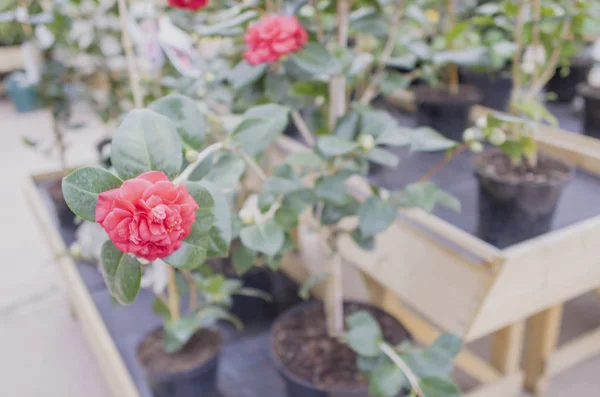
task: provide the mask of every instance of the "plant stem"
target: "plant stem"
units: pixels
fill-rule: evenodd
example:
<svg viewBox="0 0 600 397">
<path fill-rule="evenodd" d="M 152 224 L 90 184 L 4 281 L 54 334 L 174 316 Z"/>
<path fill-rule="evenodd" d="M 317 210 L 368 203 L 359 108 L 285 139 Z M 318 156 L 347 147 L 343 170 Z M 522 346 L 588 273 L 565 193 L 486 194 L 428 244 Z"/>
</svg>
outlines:
<svg viewBox="0 0 600 397">
<path fill-rule="evenodd" d="M 510 101 L 511 112 L 514 109 L 513 105 L 517 100 L 520 93 L 522 81 L 521 80 L 522 77 L 521 72 L 521 56 L 524 46 L 523 38 L 524 18 L 524 12 L 525 0 L 521 0 L 519 4 L 519 8 L 517 12 L 517 16 L 514 35 L 517 46 L 513 59 L 512 72 L 512 76 L 513 82 Z"/>
<path fill-rule="evenodd" d="M 422 390 L 419 384 L 419 380 L 402 358 L 398 355 L 390 345 L 385 342 L 381 342 L 379 346 L 382 351 L 393 363 L 399 367 L 406 377 L 410 384 L 412 389 L 418 397 L 426 397 Z"/>
<path fill-rule="evenodd" d="M 128 28 L 128 24 L 129 20 L 126 0 L 118 0 L 118 6 L 122 35 L 121 39 L 126 57 L 128 68 L 130 83 L 134 101 L 135 108 L 143 108 L 143 98 L 140 84 L 140 80 L 136 65 L 136 63 Z"/>
<path fill-rule="evenodd" d="M 261 180 L 264 183 L 267 179 L 267 177 L 265 173 L 259 165 L 246 153 L 242 150 L 233 150 L 238 153 L 256 174 Z"/>
<path fill-rule="evenodd" d="M 533 82 L 537 79 L 539 75 L 541 65 L 538 65 L 537 59 L 537 52 L 540 48 L 540 31 L 539 24 L 541 20 L 541 0 L 532 0 L 533 17 L 532 38 L 532 46 L 534 53 L 534 63 Z"/>
<path fill-rule="evenodd" d="M 303 138 L 306 143 L 309 147 L 313 147 L 315 145 L 315 141 L 311 132 L 308 126 L 300 114 L 297 110 L 293 110 L 291 114 L 293 122 Z"/>
<path fill-rule="evenodd" d="M 323 41 L 324 37 L 324 31 L 321 19 L 321 13 L 316 0 L 310 0 L 310 3 L 313 7 L 315 11 L 315 21 L 317 30 L 316 33 L 317 38 L 319 42 Z"/>
<path fill-rule="evenodd" d="M 449 63 L 446 67 L 448 82 L 448 86 L 450 94 L 454 95 L 458 94 L 459 90 L 459 79 L 458 68 L 456 64 Z M 451 31 L 455 27 L 456 23 L 456 17 L 455 0 L 446 0 L 447 20 L 447 32 Z"/>
<path fill-rule="evenodd" d="M 468 143 L 463 143 L 457 148 L 448 155 L 444 157 L 444 159 L 437 164 L 432 168 L 422 177 L 418 181 L 419 184 L 428 180 L 436 174 L 446 165 L 458 155 L 468 148 Z"/>
<path fill-rule="evenodd" d="M 377 94 L 377 87 L 385 71 L 385 63 L 390 57 L 393 51 L 400 20 L 404 12 L 405 6 L 404 0 L 400 0 L 398 6 L 395 11 L 390 22 L 390 28 L 388 37 L 377 68 L 362 96 L 361 95 L 360 103 L 364 105 L 369 104 Z"/>
<path fill-rule="evenodd" d="M 343 116 L 346 110 L 346 82 L 345 75 L 341 74 L 332 77 L 329 86 L 329 98 L 330 102 L 329 111 L 329 126 L 331 130 L 333 130 L 339 117 Z M 347 47 L 348 35 L 348 15 L 349 13 L 351 0 L 337 0 L 336 12 L 337 28 L 337 41 L 340 47 Z"/>
<path fill-rule="evenodd" d="M 195 310 L 197 305 L 198 297 L 197 291 L 193 277 L 190 271 L 182 270 L 182 272 L 188 284 L 189 294 L 189 298 L 188 311 L 192 314 Z"/>
<path fill-rule="evenodd" d="M 189 164 L 179 176 L 174 179 L 173 183 L 180 183 L 186 180 L 196 167 L 199 164 L 203 161 L 210 155 L 215 152 L 221 150 L 224 146 L 224 142 L 218 142 L 210 145 L 200 152 L 197 159 L 193 163 Z"/>
<path fill-rule="evenodd" d="M 170 314 L 170 318 L 174 321 L 178 321 L 180 319 L 179 294 L 177 290 L 176 283 L 176 271 L 171 266 L 167 266 L 169 277 L 167 288 L 168 294 L 168 306 Z"/>
<path fill-rule="evenodd" d="M 338 337 L 342 335 L 344 331 L 343 289 L 342 282 L 342 259 L 340 254 L 334 249 L 333 253 L 328 263 L 329 267 L 328 272 L 330 277 L 328 278 L 326 290 L 325 303 L 325 308 L 327 324 L 327 329 L 329 337 Z"/>
</svg>

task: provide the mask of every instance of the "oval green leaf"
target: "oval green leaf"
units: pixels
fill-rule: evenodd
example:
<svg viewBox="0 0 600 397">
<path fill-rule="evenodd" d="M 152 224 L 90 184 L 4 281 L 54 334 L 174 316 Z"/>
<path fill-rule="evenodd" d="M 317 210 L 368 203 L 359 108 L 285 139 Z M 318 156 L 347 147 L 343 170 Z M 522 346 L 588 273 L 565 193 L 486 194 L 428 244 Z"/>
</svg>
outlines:
<svg viewBox="0 0 600 397">
<path fill-rule="evenodd" d="M 194 100 L 188 97 L 178 94 L 174 94 L 162 98 L 152 103 L 148 108 L 166 117 L 175 123 L 178 133 L 185 146 L 200 151 L 204 145 L 207 128 L 207 124 L 203 114 Z"/>
<path fill-rule="evenodd" d="M 62 179 L 62 189 L 64 198 L 71 211 L 81 218 L 89 221 L 94 222 L 96 206 L 99 194 L 105 191 L 117 188 L 122 185 L 122 180 L 113 174 L 102 168 L 96 167 L 86 167 L 75 170 Z"/>
<path fill-rule="evenodd" d="M 122 304 L 131 304 L 135 299 L 140 289 L 141 275 L 141 263 L 133 256 L 124 253 L 118 250 L 110 240 L 104 243 L 101 253 L 101 268 L 104 279 L 112 296 Z"/>
</svg>

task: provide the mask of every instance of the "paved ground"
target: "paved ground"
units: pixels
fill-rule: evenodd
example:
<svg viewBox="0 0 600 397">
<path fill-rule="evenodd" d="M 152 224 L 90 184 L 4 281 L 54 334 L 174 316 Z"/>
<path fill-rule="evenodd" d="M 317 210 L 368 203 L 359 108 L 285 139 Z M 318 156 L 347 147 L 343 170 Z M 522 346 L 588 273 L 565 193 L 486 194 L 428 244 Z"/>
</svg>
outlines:
<svg viewBox="0 0 600 397">
<path fill-rule="evenodd" d="M 98 367 L 77 324 L 70 316 L 57 267 L 23 194 L 22 183 L 29 174 L 57 169 L 59 165 L 56 158 L 46 157 L 23 144 L 22 138 L 51 139 L 50 116 L 46 111 L 40 111 L 19 116 L 8 102 L 0 102 L 0 176 L 2 183 L 0 198 L 0 238 L 4 262 L 0 269 L 0 395 L 19 397 L 110 397 L 109 392 Z M 596 397 L 600 395 L 600 357 L 595 357 L 554 378 L 545 397 Z M 568 304 L 561 340 L 580 334 L 600 324 L 600 296 L 589 294 Z M 102 135 L 104 129 L 99 123 L 93 123 L 84 129 L 69 133 L 69 166 L 76 166 L 95 159 L 94 144 Z M 89 121 L 89 112 L 78 112 L 78 119 Z M 477 343 L 478 350 L 486 346 L 486 340 Z"/>
</svg>

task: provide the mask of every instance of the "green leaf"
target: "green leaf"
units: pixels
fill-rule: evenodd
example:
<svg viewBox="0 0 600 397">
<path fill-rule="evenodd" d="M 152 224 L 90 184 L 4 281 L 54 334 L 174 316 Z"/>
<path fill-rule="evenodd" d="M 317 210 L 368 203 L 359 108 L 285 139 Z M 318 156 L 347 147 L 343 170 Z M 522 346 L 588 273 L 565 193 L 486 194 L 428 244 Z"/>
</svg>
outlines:
<svg viewBox="0 0 600 397">
<path fill-rule="evenodd" d="M 221 152 L 216 155 L 216 160 L 212 165 L 205 179 L 212 182 L 224 190 L 230 190 L 235 188 L 246 170 L 246 163 L 240 155 L 234 152 L 228 151 L 224 152 Z"/>
<path fill-rule="evenodd" d="M 319 155 L 312 151 L 303 151 L 301 152 L 297 152 L 290 154 L 286 160 L 286 163 L 290 165 L 312 170 L 319 169 L 326 163 Z"/>
<path fill-rule="evenodd" d="M 357 311 L 346 318 L 348 331 L 344 337 L 349 346 L 359 355 L 371 357 L 379 356 L 381 352 L 379 345 L 383 340 L 383 335 L 380 326 L 372 316 L 367 311 Z"/>
<path fill-rule="evenodd" d="M 451 359 L 455 357 L 459 354 L 463 347 L 463 341 L 455 335 L 448 333 L 444 333 L 435 340 L 431 347 L 447 355 Z"/>
<path fill-rule="evenodd" d="M 548 122 L 551 126 L 558 126 L 558 119 L 541 103 L 535 100 L 530 100 L 526 101 L 522 100 L 511 105 L 517 110 L 533 120 L 538 121 L 544 121 Z"/>
<path fill-rule="evenodd" d="M 253 107 L 247 110 L 244 115 L 245 119 L 238 125 L 232 134 L 232 142 L 238 145 L 250 155 L 254 155 L 263 151 L 274 140 L 281 135 L 288 123 L 288 108 L 277 104 L 268 104 Z"/>
<path fill-rule="evenodd" d="M 383 165 L 394 168 L 398 166 L 400 159 L 393 153 L 387 150 L 379 148 L 374 148 L 362 156 L 366 158 L 371 162 Z"/>
<path fill-rule="evenodd" d="M 196 315 L 196 319 L 202 327 L 208 327 L 212 326 L 219 320 L 223 320 L 227 321 L 231 323 L 239 330 L 243 329 L 243 324 L 241 320 L 227 311 L 222 307 L 213 305 L 206 307 L 199 311 Z"/>
<path fill-rule="evenodd" d="M 428 377 L 420 380 L 419 384 L 422 390 L 424 395 L 428 397 L 458 397 L 462 396 L 462 393 L 454 383 L 448 379 L 444 378 L 434 377 Z"/>
<path fill-rule="evenodd" d="M 244 60 L 242 60 L 230 71 L 227 77 L 228 80 L 231 84 L 234 90 L 238 91 L 243 88 L 253 83 L 263 76 L 262 75 L 266 72 L 267 64 L 261 64 L 254 66 L 250 65 Z"/>
<path fill-rule="evenodd" d="M 293 180 L 281 177 L 275 177 L 275 176 L 267 179 L 265 183 L 264 192 L 276 195 L 282 194 L 286 194 L 299 189 L 303 186 L 300 180 Z"/>
<path fill-rule="evenodd" d="M 103 244 L 101 252 L 101 268 L 103 277 L 112 296 L 122 304 L 131 304 L 135 299 L 140 289 L 141 275 L 141 264 L 134 256 L 123 253 L 116 248 L 112 241 L 108 240 Z"/>
<path fill-rule="evenodd" d="M 290 59 L 294 62 L 294 64 L 304 71 L 313 75 L 330 74 L 328 75 L 339 73 L 341 69 L 339 62 L 331 55 L 325 46 L 317 43 L 309 42 L 299 51 L 290 55 Z"/>
<path fill-rule="evenodd" d="M 267 255 L 275 255 L 282 248 L 285 239 L 283 230 L 277 223 L 272 220 L 262 224 L 247 226 L 240 231 L 240 239 L 245 246 L 255 251 L 263 253 Z"/>
<path fill-rule="evenodd" d="M 379 197 L 375 196 L 371 196 L 363 203 L 359 209 L 359 226 L 362 236 L 367 237 L 375 235 L 386 230 L 396 219 L 396 208 L 386 201 Z"/>
<path fill-rule="evenodd" d="M 308 188 L 304 188 L 292 192 L 286 195 L 283 200 L 282 206 L 287 207 L 293 209 L 297 213 L 301 213 L 309 206 L 313 204 L 317 201 L 317 198 L 314 191 Z"/>
<path fill-rule="evenodd" d="M 265 80 L 265 94 L 270 101 L 275 102 L 282 102 L 286 97 L 289 91 L 289 84 L 287 79 L 285 75 L 281 74 L 271 73 L 267 73 Z"/>
<path fill-rule="evenodd" d="M 165 321 L 167 321 L 170 319 L 171 315 L 168 307 L 161 299 L 155 298 L 153 302 L 152 307 L 154 314 L 155 314 L 160 317 Z"/>
<path fill-rule="evenodd" d="M 429 212 L 433 211 L 438 204 L 443 206 L 455 212 L 461 212 L 461 205 L 459 200 L 455 197 L 446 192 L 430 181 L 420 182 L 406 185 L 403 191 L 398 196 L 393 198 L 394 204 L 404 207 L 417 207 Z"/>
<path fill-rule="evenodd" d="M 389 361 L 387 361 L 371 372 L 369 379 L 369 395 L 376 397 L 395 397 L 400 395 L 402 389 L 410 387 L 410 383 L 402 371 L 396 365 Z"/>
<path fill-rule="evenodd" d="M 253 267 L 256 262 L 257 258 L 256 252 L 248 248 L 242 244 L 241 244 L 235 248 L 232 253 L 232 264 L 234 269 L 238 275 L 242 275 Z"/>
<path fill-rule="evenodd" d="M 386 71 L 383 76 L 381 80 L 380 85 L 381 92 L 387 95 L 391 95 L 395 92 L 399 90 L 404 90 L 409 88 L 414 78 L 411 74 L 405 74 L 393 71 Z"/>
<path fill-rule="evenodd" d="M 342 174 L 338 174 L 331 176 L 325 176 L 318 179 L 315 184 L 314 192 L 318 198 L 327 202 L 337 205 L 341 205 L 345 204 L 348 196 L 345 181 L 348 178 Z"/>
<path fill-rule="evenodd" d="M 177 320 L 171 320 L 164 323 L 164 341 L 165 343 L 164 348 L 167 353 L 174 353 L 180 350 L 201 327 L 199 323 L 193 318 L 187 317 L 183 317 Z"/>
<path fill-rule="evenodd" d="M 206 248 L 208 257 L 227 257 L 229 252 L 229 248 L 232 238 L 232 219 L 231 210 L 227 198 L 219 186 L 207 181 L 203 181 L 202 184 L 210 193 L 213 198 L 215 205 L 214 210 L 215 220 L 213 226 L 210 230 L 207 237 L 203 240 L 203 244 Z"/>
<path fill-rule="evenodd" d="M 145 109 L 137 109 L 130 112 L 124 119 L 113 136 L 111 148 L 111 161 L 118 174 L 124 179 L 132 179 L 145 172 L 154 170 L 164 172 L 171 179 L 177 176 L 180 170 L 182 162 L 182 146 L 174 124 L 167 118 L 155 112 Z"/>
<path fill-rule="evenodd" d="M 347 113 L 338 120 L 334 131 L 334 135 L 344 140 L 351 141 L 355 139 L 357 133 L 360 120 L 360 113 L 353 111 Z"/>
<path fill-rule="evenodd" d="M 215 219 L 214 212 L 215 202 L 209 190 L 200 182 L 185 182 L 184 185 L 199 207 L 195 212 L 196 218 L 193 224 L 191 233 L 189 234 L 194 238 L 201 238 L 207 234 L 213 225 Z"/>
<path fill-rule="evenodd" d="M 289 208 L 285 207 L 280 207 L 275 213 L 275 221 L 282 227 L 284 231 L 288 231 L 294 229 L 298 226 L 298 214 L 293 210 Z"/>
<path fill-rule="evenodd" d="M 201 162 L 197 164 L 188 177 L 188 181 L 199 181 L 208 175 L 219 153 L 215 152 L 210 154 L 204 158 Z"/>
<path fill-rule="evenodd" d="M 182 243 L 180 248 L 172 254 L 164 258 L 163 261 L 168 264 L 179 269 L 186 270 L 193 270 L 198 268 L 203 265 L 207 257 L 207 253 L 206 248 L 197 245 L 199 240 L 189 236 Z"/>
<path fill-rule="evenodd" d="M 417 56 L 411 53 L 407 53 L 400 56 L 394 57 L 388 59 L 383 63 L 387 66 L 395 67 L 407 70 L 412 70 L 416 65 L 418 59 Z"/>
<path fill-rule="evenodd" d="M 485 65 L 488 57 L 488 52 L 486 48 L 482 47 L 473 47 L 468 49 L 456 50 L 446 50 L 435 53 L 432 58 L 433 63 L 439 65 L 443 65 L 451 63 L 460 66 L 470 67 L 474 66 Z"/>
<path fill-rule="evenodd" d="M 268 302 L 272 302 L 272 296 L 268 293 L 262 290 L 254 288 L 248 287 L 242 287 L 233 292 L 236 295 L 240 295 L 250 297 L 259 298 L 264 300 Z"/>
<path fill-rule="evenodd" d="M 329 273 L 319 273 L 317 274 L 311 274 L 301 285 L 298 291 L 298 295 L 304 300 L 309 299 L 310 295 L 310 290 L 322 282 L 326 281 L 329 277 Z"/>
<path fill-rule="evenodd" d="M 429 127 L 418 127 L 413 134 L 410 151 L 413 152 L 425 152 L 446 150 L 457 145 L 455 141 L 449 139 L 433 129 Z"/>
<path fill-rule="evenodd" d="M 96 167 L 86 167 L 75 170 L 62 179 L 62 190 L 64 198 L 69 208 L 78 216 L 91 222 L 95 222 L 95 214 L 98 195 L 103 192 L 120 187 L 123 181 L 113 174 L 102 168 Z"/>
<path fill-rule="evenodd" d="M 409 129 L 401 127 L 392 127 L 386 129 L 380 134 L 377 137 L 375 141 L 377 145 L 386 145 L 390 146 L 399 147 L 405 146 L 411 144 L 412 131 Z"/>
<path fill-rule="evenodd" d="M 318 150 L 325 156 L 329 157 L 346 154 L 351 152 L 355 150 L 359 147 L 358 143 L 337 137 L 338 136 L 323 136 L 318 138 L 317 145 Z"/>
<path fill-rule="evenodd" d="M 365 250 L 373 250 L 375 246 L 375 242 L 373 237 L 372 236 L 366 237 L 362 235 L 359 229 L 356 229 L 350 233 L 351 236 L 355 243 L 360 247 Z"/>
<path fill-rule="evenodd" d="M 205 37 L 213 35 L 227 36 L 240 30 L 242 27 L 241 25 L 257 17 L 258 16 L 258 12 L 254 10 L 249 10 L 234 16 L 228 15 L 225 19 L 217 23 L 210 25 L 200 25 L 196 26 L 196 30 L 200 37 Z"/>
<path fill-rule="evenodd" d="M 175 124 L 178 133 L 185 146 L 197 150 L 201 150 L 204 145 L 207 128 L 207 124 L 203 114 L 198 107 L 197 103 L 192 99 L 179 94 L 175 94 L 161 98 L 149 105 L 149 109 L 161 114 L 171 120 Z"/>
</svg>

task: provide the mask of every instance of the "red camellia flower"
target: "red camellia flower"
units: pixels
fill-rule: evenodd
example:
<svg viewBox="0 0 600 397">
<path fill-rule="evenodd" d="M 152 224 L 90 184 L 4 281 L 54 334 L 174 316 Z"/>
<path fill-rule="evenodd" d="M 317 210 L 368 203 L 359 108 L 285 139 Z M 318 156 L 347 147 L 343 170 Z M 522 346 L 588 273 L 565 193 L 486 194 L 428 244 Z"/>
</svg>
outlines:
<svg viewBox="0 0 600 397">
<path fill-rule="evenodd" d="M 307 41 L 308 36 L 306 31 L 299 22 L 295 16 L 272 15 L 268 15 L 248 28 L 245 37 L 245 42 L 248 47 L 247 51 L 242 55 L 249 64 L 254 65 L 265 63 L 269 63 L 277 61 L 281 56 L 295 52 L 301 49 Z"/>
<path fill-rule="evenodd" d="M 151 171 L 142 174 L 135 178 L 124 182 L 121 187 L 104 192 L 99 195 L 96 207 L 95 220 L 104 228 L 112 242 L 120 251 L 133 254 L 150 261 L 168 256 L 181 247 L 182 240 L 189 235 L 192 225 L 196 218 L 195 210 L 199 207 L 184 185 L 174 185 L 163 172 Z"/>
<path fill-rule="evenodd" d="M 195 11 L 201 8 L 206 6 L 208 2 L 208 0 L 168 0 L 168 4 L 172 7 L 194 10 Z"/>
</svg>

